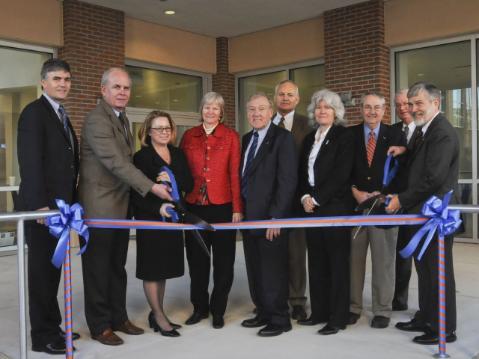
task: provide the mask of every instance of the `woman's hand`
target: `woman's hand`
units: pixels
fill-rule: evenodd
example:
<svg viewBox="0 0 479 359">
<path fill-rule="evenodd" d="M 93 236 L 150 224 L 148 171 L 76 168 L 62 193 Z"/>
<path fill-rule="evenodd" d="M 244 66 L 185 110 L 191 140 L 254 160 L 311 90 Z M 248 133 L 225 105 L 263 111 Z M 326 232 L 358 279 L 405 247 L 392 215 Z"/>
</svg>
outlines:
<svg viewBox="0 0 479 359">
<path fill-rule="evenodd" d="M 156 182 L 171 182 L 171 180 L 167 172 L 165 171 L 163 171 L 159 173 L 156 179 Z"/>
<path fill-rule="evenodd" d="M 315 205 L 311 196 L 307 196 L 303 198 L 302 203 L 304 210 L 307 213 L 313 213 L 313 212 Z"/>
<path fill-rule="evenodd" d="M 168 208 L 174 208 L 174 205 L 170 203 L 163 203 L 160 208 L 160 215 L 167 218 L 171 218 L 171 216 L 167 211 Z"/>
<path fill-rule="evenodd" d="M 243 214 L 239 212 L 234 212 L 232 216 L 232 222 L 235 223 L 241 222 L 243 218 Z"/>
</svg>

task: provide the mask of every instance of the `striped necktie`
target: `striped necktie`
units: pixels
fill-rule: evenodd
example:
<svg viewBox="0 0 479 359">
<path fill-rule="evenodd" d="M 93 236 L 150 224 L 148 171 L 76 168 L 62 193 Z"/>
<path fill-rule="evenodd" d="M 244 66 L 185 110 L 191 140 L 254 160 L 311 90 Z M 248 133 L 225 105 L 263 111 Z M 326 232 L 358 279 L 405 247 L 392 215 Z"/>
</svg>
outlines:
<svg viewBox="0 0 479 359">
<path fill-rule="evenodd" d="M 376 145 L 376 140 L 373 129 L 369 133 L 367 145 L 367 159 L 369 167 L 371 167 L 372 162 Z"/>
<path fill-rule="evenodd" d="M 258 140 L 259 136 L 257 131 L 253 132 L 253 140 L 249 149 L 246 160 L 243 173 L 241 180 L 241 194 L 245 199 L 247 195 L 247 193 L 248 171 L 253 161 L 258 143 Z"/>
</svg>

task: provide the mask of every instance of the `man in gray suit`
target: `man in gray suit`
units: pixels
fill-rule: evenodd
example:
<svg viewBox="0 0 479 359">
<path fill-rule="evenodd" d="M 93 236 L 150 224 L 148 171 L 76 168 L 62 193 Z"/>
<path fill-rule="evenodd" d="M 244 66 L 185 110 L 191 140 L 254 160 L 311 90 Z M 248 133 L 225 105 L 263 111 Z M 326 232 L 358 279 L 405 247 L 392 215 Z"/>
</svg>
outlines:
<svg viewBox="0 0 479 359">
<path fill-rule="evenodd" d="M 132 164 L 132 158 L 134 151 L 133 140 L 124 111 L 130 96 L 131 80 L 127 72 L 121 68 L 111 68 L 103 74 L 101 82 L 102 98 L 96 107 L 86 117 L 82 131 L 79 194 L 80 201 L 88 218 L 105 218 L 124 219 L 128 218 L 129 197 L 130 187 L 144 196 L 150 191 L 161 198 L 172 200 L 166 186 L 153 183 Z M 85 314 L 92 338 L 106 345 L 120 345 L 124 341 L 112 331 L 116 330 L 133 335 L 143 334 L 143 329 L 136 327 L 129 321 L 126 309 L 126 291 L 127 275 L 125 269 L 129 237 L 129 230 L 121 229 L 103 229 L 91 228 L 89 246 L 82 258 L 85 300 Z"/>
<path fill-rule="evenodd" d="M 292 308 L 292 318 L 301 321 L 306 320 L 306 313 L 304 308 L 306 301 L 305 291 L 306 285 L 306 243 L 304 230 L 303 227 L 287 231 L 289 246 L 288 250 L 289 256 L 289 302 Z M 291 132 L 294 139 L 297 154 L 301 153 L 301 146 L 305 137 L 312 129 L 309 124 L 308 118 L 294 111 L 300 100 L 298 87 L 292 80 L 285 80 L 276 85 L 274 100 L 277 112 L 272 119 L 273 123 Z M 301 204 L 299 193 L 296 193 L 293 202 L 293 216 L 302 217 L 304 213 Z"/>
</svg>

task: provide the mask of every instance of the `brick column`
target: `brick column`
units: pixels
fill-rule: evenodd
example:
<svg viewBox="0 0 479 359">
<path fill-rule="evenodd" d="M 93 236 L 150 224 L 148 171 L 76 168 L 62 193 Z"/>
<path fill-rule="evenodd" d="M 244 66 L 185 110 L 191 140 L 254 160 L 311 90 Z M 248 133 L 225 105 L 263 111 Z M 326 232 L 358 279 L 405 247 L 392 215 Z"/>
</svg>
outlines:
<svg viewBox="0 0 479 359">
<path fill-rule="evenodd" d="M 360 113 L 359 101 L 362 94 L 372 91 L 382 94 L 386 99 L 386 103 L 389 104 L 390 79 L 389 74 L 389 51 L 384 42 L 384 5 L 383 0 L 371 0 L 366 2 L 325 12 L 324 17 L 325 23 L 324 27 L 325 39 L 325 75 L 326 87 L 337 92 L 350 92 L 357 105 L 351 106 L 346 106 L 346 119 L 351 123 L 356 123 L 362 120 Z M 385 116 L 386 122 L 390 122 L 390 113 L 387 109 Z"/>
<path fill-rule="evenodd" d="M 63 0 L 63 26 L 64 46 L 59 49 L 59 57 L 70 63 L 72 74 L 72 87 L 66 107 L 73 125 L 78 134 L 80 132 L 85 115 L 97 105 L 97 99 L 101 97 L 100 88 L 101 75 L 108 68 L 114 66 L 124 66 L 124 13 L 119 11 L 85 3 L 75 0 Z"/>
<path fill-rule="evenodd" d="M 228 39 L 225 37 L 220 37 L 216 39 L 216 60 L 217 72 L 212 77 L 212 85 L 213 91 L 220 93 L 223 97 L 225 101 L 225 110 L 224 123 L 230 127 L 235 129 L 235 79 L 233 74 L 229 73 Z"/>
</svg>

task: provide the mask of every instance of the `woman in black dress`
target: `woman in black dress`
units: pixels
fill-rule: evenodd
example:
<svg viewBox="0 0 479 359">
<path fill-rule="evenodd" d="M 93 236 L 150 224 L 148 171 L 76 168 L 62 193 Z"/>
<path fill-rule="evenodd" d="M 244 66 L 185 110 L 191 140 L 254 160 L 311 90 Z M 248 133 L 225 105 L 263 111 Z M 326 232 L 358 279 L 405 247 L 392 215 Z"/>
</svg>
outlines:
<svg viewBox="0 0 479 359">
<path fill-rule="evenodd" d="M 178 230 L 137 230 L 137 265 L 136 276 L 143 281 L 143 285 L 146 297 L 152 310 L 149 317 L 150 326 L 163 335 L 172 337 L 181 335 L 176 331 L 180 326 L 169 321 L 163 310 L 163 302 L 166 280 L 184 275 L 184 251 L 183 232 Z M 180 192 L 189 191 L 193 188 L 193 182 L 186 159 L 182 151 L 171 144 L 175 141 L 176 126 L 167 112 L 153 111 L 148 115 L 139 132 L 139 136 L 142 147 L 134 156 L 134 163 L 147 177 L 156 182 L 169 181 L 168 173 L 159 171 L 162 166 L 167 166 L 173 172 Z M 160 220 L 164 217 L 170 217 L 166 210 L 171 204 L 149 193 L 144 198 L 132 190 L 132 198 L 135 218 L 141 220 Z"/>
</svg>

